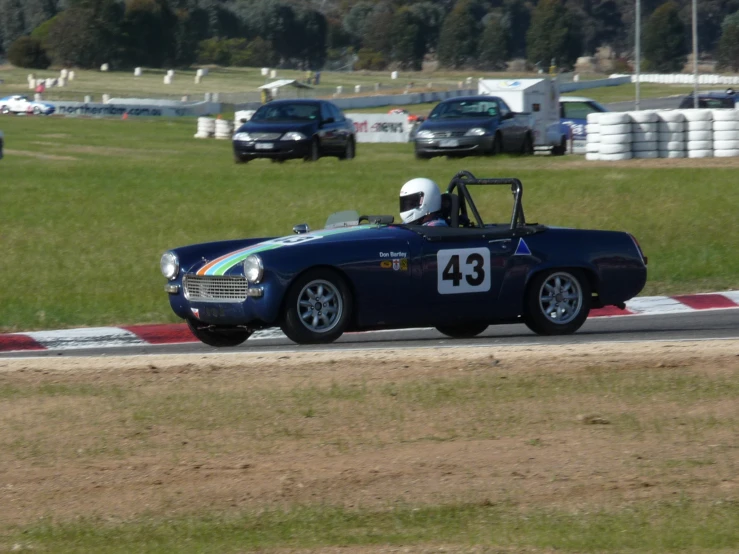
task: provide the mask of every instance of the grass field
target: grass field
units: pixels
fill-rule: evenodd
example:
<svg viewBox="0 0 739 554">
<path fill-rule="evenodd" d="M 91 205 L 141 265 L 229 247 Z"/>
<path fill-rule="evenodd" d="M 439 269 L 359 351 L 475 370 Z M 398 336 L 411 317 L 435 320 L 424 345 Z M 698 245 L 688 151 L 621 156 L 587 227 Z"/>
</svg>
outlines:
<svg viewBox="0 0 739 554">
<path fill-rule="evenodd" d="M 11 331 L 78 326 L 173 321 L 158 268 L 159 256 L 168 248 L 198 242 L 241 237 L 289 234 L 293 224 L 304 222 L 319 228 L 329 213 L 351 207 L 367 213 L 397 214 L 397 191 L 409 177 L 428 176 L 444 186 L 456 172 L 464 168 L 483 176 L 516 176 L 525 186 L 524 203 L 528 219 L 553 225 L 628 230 L 638 238 L 651 263 L 646 294 L 685 293 L 738 287 L 739 191 L 736 186 L 737 159 L 636 161 L 612 164 L 586 163 L 581 156 L 472 158 L 461 160 L 435 159 L 426 163 L 414 160 L 411 145 L 359 145 L 357 159 L 347 163 L 325 158 L 314 164 L 293 161 L 277 165 L 262 159 L 241 167 L 233 164 L 229 141 L 195 140 L 195 120 L 105 120 L 5 117 L 0 120 L 6 139 L 6 157 L 0 163 L 0 233 L 3 261 L 0 265 L 0 331 Z M 483 214 L 497 210 L 498 217 L 507 217 L 508 195 L 483 198 Z"/>
</svg>

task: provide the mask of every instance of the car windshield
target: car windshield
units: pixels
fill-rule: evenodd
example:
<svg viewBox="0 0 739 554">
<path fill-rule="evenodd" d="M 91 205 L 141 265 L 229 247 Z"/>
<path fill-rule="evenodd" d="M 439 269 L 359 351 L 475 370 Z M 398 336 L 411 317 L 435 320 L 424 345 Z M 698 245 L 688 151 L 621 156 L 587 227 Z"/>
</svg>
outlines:
<svg viewBox="0 0 739 554">
<path fill-rule="evenodd" d="M 493 117 L 499 114 L 498 102 L 487 100 L 456 100 L 441 103 L 430 113 L 430 119 L 467 118 Z"/>
<path fill-rule="evenodd" d="M 307 122 L 319 119 L 320 113 L 320 108 L 318 104 L 308 103 L 281 103 L 277 104 L 267 104 L 259 108 L 252 117 L 250 121 L 265 122 L 288 121 L 303 121 Z"/>
</svg>

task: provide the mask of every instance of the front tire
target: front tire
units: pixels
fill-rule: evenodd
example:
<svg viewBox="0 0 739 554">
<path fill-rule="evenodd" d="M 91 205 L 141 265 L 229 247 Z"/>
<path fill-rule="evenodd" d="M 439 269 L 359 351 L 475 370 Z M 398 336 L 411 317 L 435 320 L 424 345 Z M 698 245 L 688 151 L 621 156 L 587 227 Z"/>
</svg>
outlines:
<svg viewBox="0 0 739 554">
<path fill-rule="evenodd" d="M 499 132 L 495 134 L 491 148 L 487 155 L 493 156 L 501 154 L 503 150 L 502 145 L 502 138 Z"/>
<path fill-rule="evenodd" d="M 234 347 L 240 345 L 250 337 L 252 332 L 245 329 L 215 329 L 210 326 L 188 319 L 187 324 L 192 334 L 202 342 L 207 345 L 215 347 Z"/>
<path fill-rule="evenodd" d="M 311 146 L 310 153 L 304 159 L 305 161 L 310 162 L 316 162 L 321 157 L 320 148 L 320 144 L 318 138 L 314 138 L 311 142 Z"/>
<path fill-rule="evenodd" d="M 525 156 L 532 155 L 534 154 L 534 146 L 532 137 L 530 133 L 527 133 L 524 139 L 522 146 L 521 154 Z"/>
<path fill-rule="evenodd" d="M 591 286 L 586 276 L 582 271 L 574 269 L 561 270 L 555 269 L 542 272 L 534 276 L 527 290 L 525 305 L 524 321 L 531 330 L 540 335 L 561 335 L 572 334 L 580 328 L 588 317 L 591 305 Z"/>
<path fill-rule="evenodd" d="M 551 152 L 553 156 L 561 156 L 566 154 L 567 150 L 567 142 L 566 138 L 562 137 L 560 144 L 561 145 L 553 147 Z"/>
<path fill-rule="evenodd" d="M 459 339 L 472 338 L 484 332 L 488 327 L 488 323 L 467 323 L 467 324 L 452 326 L 437 326 L 436 329 L 441 333 L 451 338 Z"/>
<path fill-rule="evenodd" d="M 354 159 L 356 150 L 354 139 L 350 138 L 347 142 L 344 152 L 338 156 L 338 160 L 350 160 Z"/>
<path fill-rule="evenodd" d="M 234 162 L 237 164 L 243 164 L 248 163 L 249 159 L 238 154 L 234 154 Z"/>
<path fill-rule="evenodd" d="M 286 296 L 284 317 L 281 327 L 286 336 L 298 344 L 317 344 L 333 342 L 343 334 L 350 320 L 353 304 L 352 294 L 344 279 L 333 270 L 320 268 L 308 271 L 297 279 L 291 286 Z"/>
</svg>

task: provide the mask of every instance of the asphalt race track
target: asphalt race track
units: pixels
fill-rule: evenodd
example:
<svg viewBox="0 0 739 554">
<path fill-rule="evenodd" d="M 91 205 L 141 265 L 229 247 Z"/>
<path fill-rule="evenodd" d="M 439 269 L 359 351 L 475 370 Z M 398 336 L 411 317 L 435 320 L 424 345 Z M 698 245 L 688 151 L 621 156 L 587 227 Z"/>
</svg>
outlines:
<svg viewBox="0 0 739 554">
<path fill-rule="evenodd" d="M 663 315 L 641 315 L 597 318 L 589 319 L 575 335 L 547 337 L 536 335 L 523 325 L 510 325 L 492 326 L 483 334 L 473 339 L 460 340 L 450 339 L 431 329 L 382 331 L 344 335 L 339 341 L 328 345 L 298 346 L 284 338 L 247 341 L 237 348 L 217 349 L 198 343 L 132 346 L 117 348 L 94 348 L 62 351 L 56 350 L 1 353 L 0 358 L 74 357 L 87 356 L 128 356 L 141 355 L 227 353 L 250 352 L 304 352 L 334 350 L 355 350 L 458 347 L 463 346 L 516 346 L 558 344 L 580 344 L 612 342 L 739 339 L 739 308 Z"/>
</svg>

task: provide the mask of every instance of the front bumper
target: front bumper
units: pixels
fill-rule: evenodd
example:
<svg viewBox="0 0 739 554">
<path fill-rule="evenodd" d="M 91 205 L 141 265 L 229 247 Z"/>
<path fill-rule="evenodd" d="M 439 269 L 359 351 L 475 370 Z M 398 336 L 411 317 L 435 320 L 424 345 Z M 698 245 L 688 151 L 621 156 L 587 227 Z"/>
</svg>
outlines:
<svg viewBox="0 0 739 554">
<path fill-rule="evenodd" d="M 494 137 L 489 135 L 483 136 L 466 136 L 450 138 L 431 138 L 427 139 L 415 138 L 415 147 L 416 153 L 428 156 L 433 156 L 463 154 L 469 155 L 482 154 L 492 151 Z"/>
<path fill-rule="evenodd" d="M 240 158 L 246 160 L 261 158 L 280 159 L 289 159 L 302 158 L 306 157 L 310 154 L 312 142 L 310 139 L 296 141 L 284 141 L 280 140 L 270 141 L 233 141 L 234 154 Z"/>
</svg>

